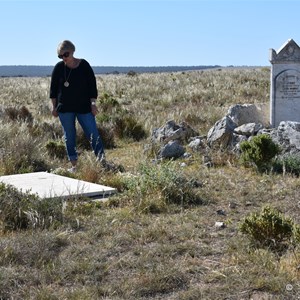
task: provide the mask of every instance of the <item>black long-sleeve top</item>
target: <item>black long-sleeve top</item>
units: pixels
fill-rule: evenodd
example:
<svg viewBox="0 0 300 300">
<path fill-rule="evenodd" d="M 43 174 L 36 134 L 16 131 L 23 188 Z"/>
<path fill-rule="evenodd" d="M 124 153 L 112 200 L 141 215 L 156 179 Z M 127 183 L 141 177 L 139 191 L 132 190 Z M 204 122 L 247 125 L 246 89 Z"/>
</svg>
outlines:
<svg viewBox="0 0 300 300">
<path fill-rule="evenodd" d="M 91 112 L 91 100 L 92 98 L 96 99 L 98 94 L 97 90 L 96 79 L 93 70 L 90 65 L 86 60 L 82 59 L 78 67 L 71 69 L 66 66 L 63 61 L 56 64 L 53 70 L 51 78 L 50 91 L 50 99 L 56 99 L 56 110 L 59 112 L 66 112 L 87 113 Z M 64 84 L 67 80 L 69 84 L 69 87 L 65 87 Z"/>
</svg>

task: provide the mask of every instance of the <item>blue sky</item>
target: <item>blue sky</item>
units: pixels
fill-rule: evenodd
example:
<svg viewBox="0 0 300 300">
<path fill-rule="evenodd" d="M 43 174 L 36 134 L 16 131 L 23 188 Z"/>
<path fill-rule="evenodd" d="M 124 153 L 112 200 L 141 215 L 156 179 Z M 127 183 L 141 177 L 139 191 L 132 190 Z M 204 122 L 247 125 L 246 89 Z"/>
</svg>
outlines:
<svg viewBox="0 0 300 300">
<path fill-rule="evenodd" d="M 76 48 L 75 57 L 87 59 L 94 66 L 161 66 L 230 65 L 269 66 L 269 48 L 277 50 L 291 37 L 300 45 L 300 1 L 294 0 L 134 0 L 31 0 L 0 0 L 0 65 L 53 65 L 57 62 L 56 47 L 61 40 L 68 39 L 74 42 Z"/>
</svg>

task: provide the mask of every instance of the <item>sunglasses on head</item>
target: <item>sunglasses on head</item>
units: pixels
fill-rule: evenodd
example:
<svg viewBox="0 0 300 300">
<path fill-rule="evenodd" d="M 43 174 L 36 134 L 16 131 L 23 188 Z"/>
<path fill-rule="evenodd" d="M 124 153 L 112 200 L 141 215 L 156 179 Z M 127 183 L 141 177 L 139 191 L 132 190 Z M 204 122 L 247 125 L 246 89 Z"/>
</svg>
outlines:
<svg viewBox="0 0 300 300">
<path fill-rule="evenodd" d="M 63 54 L 58 55 L 58 58 L 62 59 L 64 56 L 65 58 L 69 57 L 70 53 L 68 52 L 66 52 Z"/>
</svg>

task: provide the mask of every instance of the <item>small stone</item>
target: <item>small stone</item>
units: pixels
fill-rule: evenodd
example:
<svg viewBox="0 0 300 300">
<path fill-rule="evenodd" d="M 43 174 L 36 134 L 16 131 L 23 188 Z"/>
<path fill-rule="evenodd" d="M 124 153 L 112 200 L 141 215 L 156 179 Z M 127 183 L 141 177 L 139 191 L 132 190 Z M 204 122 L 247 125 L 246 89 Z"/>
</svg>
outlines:
<svg viewBox="0 0 300 300">
<path fill-rule="evenodd" d="M 215 222 L 215 227 L 218 229 L 222 229 L 226 227 L 225 223 L 223 222 Z"/>
<path fill-rule="evenodd" d="M 226 215 L 226 212 L 224 210 L 220 209 L 218 211 L 217 209 L 217 214 L 220 215 Z"/>
<path fill-rule="evenodd" d="M 235 202 L 230 202 L 228 206 L 229 208 L 234 209 L 238 206 L 237 205 Z"/>
</svg>

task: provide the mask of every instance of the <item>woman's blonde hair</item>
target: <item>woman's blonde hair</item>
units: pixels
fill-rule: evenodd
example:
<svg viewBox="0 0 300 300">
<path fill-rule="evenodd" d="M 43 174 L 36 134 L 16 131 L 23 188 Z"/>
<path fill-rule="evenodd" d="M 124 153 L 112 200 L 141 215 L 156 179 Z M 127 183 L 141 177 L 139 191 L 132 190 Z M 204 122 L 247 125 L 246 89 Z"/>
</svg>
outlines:
<svg viewBox="0 0 300 300">
<path fill-rule="evenodd" d="M 57 48 L 57 53 L 60 54 L 60 53 L 68 51 L 75 52 L 75 46 L 72 42 L 68 40 L 65 40 L 60 43 L 59 44 Z"/>
</svg>

